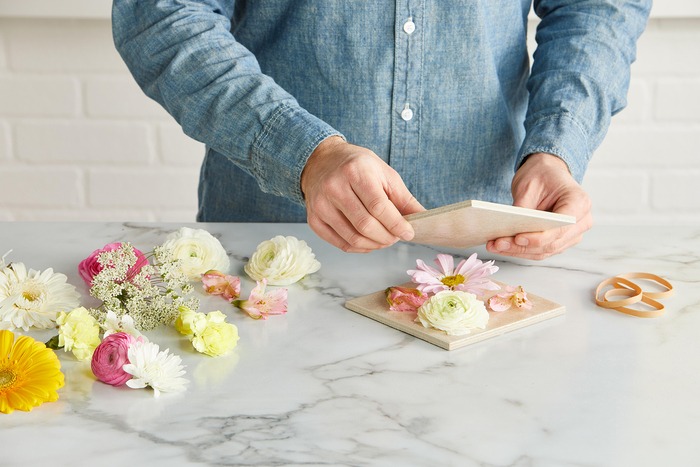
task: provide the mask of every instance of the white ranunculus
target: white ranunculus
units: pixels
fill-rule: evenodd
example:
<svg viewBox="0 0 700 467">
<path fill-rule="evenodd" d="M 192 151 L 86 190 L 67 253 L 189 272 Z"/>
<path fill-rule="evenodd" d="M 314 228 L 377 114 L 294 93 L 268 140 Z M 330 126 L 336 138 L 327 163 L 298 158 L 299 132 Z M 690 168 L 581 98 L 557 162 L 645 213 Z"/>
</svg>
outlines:
<svg viewBox="0 0 700 467">
<path fill-rule="evenodd" d="M 188 280 L 199 280 L 203 274 L 210 270 L 216 270 L 226 273 L 230 264 L 228 255 L 218 239 L 205 230 L 182 227 L 179 231 L 169 234 L 163 246 L 172 251 L 173 257 L 181 260 L 180 271 L 188 276 Z"/>
<path fill-rule="evenodd" d="M 460 335 L 469 334 L 471 329 L 484 329 L 489 319 L 489 315 L 483 302 L 477 299 L 476 295 L 467 292 L 446 290 L 439 292 L 431 297 L 424 304 L 418 308 L 418 314 L 415 321 L 420 323 L 427 328 L 432 328 L 444 331 L 449 335 Z"/>
<path fill-rule="evenodd" d="M 306 243 L 292 236 L 284 237 L 280 235 L 270 240 L 260 243 L 245 268 L 246 273 L 255 280 L 267 279 L 268 284 L 279 286 L 289 285 L 298 281 L 308 274 L 318 271 L 321 265 L 316 259 L 311 249 Z"/>
</svg>

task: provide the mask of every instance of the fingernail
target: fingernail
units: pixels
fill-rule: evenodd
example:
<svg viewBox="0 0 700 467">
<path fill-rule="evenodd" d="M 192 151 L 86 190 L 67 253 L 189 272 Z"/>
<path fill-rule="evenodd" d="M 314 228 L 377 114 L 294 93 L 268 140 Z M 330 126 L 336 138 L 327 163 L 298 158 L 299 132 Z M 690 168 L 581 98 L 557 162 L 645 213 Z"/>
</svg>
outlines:
<svg viewBox="0 0 700 467">
<path fill-rule="evenodd" d="M 409 231 L 407 231 L 402 234 L 401 234 L 400 238 L 405 241 L 410 241 L 414 236 L 414 234 Z"/>
<path fill-rule="evenodd" d="M 506 241 L 499 241 L 496 246 L 499 250 L 504 251 L 510 249 L 510 243 Z"/>
<path fill-rule="evenodd" d="M 528 246 L 529 242 L 530 241 L 526 238 L 522 237 L 518 237 L 515 239 L 515 243 L 520 246 Z"/>
</svg>

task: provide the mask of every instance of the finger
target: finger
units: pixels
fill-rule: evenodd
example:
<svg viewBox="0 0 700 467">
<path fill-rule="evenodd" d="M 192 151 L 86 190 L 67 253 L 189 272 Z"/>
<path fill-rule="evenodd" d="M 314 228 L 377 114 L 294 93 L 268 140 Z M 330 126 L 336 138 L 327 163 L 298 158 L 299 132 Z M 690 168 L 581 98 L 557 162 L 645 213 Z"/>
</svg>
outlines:
<svg viewBox="0 0 700 467">
<path fill-rule="evenodd" d="M 342 238 L 351 245 L 356 248 L 373 250 L 383 248 L 390 246 L 398 240 L 395 237 L 389 236 L 390 241 L 385 243 L 375 241 L 375 240 L 364 235 L 356 229 L 345 213 L 333 206 L 329 206 L 328 208 L 321 211 L 315 211 L 320 220 L 328 225 Z"/>
<path fill-rule="evenodd" d="M 334 200 L 333 203 L 336 208 L 349 222 L 355 232 L 364 237 L 382 245 L 391 245 L 398 241 L 398 237 L 389 232 L 380 221 L 369 212 L 367 207 L 354 191 L 351 191 L 343 200 Z M 339 232 L 344 237 L 343 233 Z M 347 238 L 348 242 L 351 239 Z"/>
<path fill-rule="evenodd" d="M 413 227 L 403 217 L 396 204 L 388 197 L 394 195 L 394 199 L 401 205 L 409 204 L 412 197 L 401 181 L 399 182 L 403 189 L 396 189 L 391 186 L 397 182 L 392 183 L 389 183 L 385 186 L 373 183 L 353 186 L 354 191 L 365 207 L 368 213 L 381 224 L 384 230 L 396 239 L 400 238 L 407 241 L 412 239 L 414 235 Z"/>
<path fill-rule="evenodd" d="M 579 243 L 582 239 L 584 235 L 579 235 L 566 244 L 560 245 L 555 251 L 549 252 L 539 251 L 527 252 L 505 251 L 501 251 L 495 248 L 494 241 L 488 242 L 486 247 L 489 252 L 501 255 L 506 256 L 539 261 L 563 252 L 567 249 Z"/>
<path fill-rule="evenodd" d="M 367 253 L 374 250 L 365 248 L 358 248 L 353 246 L 346 241 L 330 226 L 316 217 L 309 217 L 308 222 L 311 229 L 321 238 L 332 245 L 348 253 Z"/>
</svg>

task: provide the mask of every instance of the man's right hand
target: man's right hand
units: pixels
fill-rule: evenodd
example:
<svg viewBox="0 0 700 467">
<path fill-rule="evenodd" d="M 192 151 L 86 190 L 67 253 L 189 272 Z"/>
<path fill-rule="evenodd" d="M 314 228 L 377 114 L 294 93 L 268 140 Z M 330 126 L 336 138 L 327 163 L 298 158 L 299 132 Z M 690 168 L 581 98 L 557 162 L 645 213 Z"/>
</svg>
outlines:
<svg viewBox="0 0 700 467">
<path fill-rule="evenodd" d="M 323 239 L 346 252 L 358 252 L 363 253 L 393 245 L 400 239 L 408 241 L 414 237 L 412 226 L 401 216 L 425 210 L 422 206 L 410 193 L 396 171 L 368 149 L 347 143 L 341 137 L 330 137 L 321 143 L 310 156 L 301 176 L 301 189 L 305 196 L 308 222 L 313 231 Z"/>
</svg>

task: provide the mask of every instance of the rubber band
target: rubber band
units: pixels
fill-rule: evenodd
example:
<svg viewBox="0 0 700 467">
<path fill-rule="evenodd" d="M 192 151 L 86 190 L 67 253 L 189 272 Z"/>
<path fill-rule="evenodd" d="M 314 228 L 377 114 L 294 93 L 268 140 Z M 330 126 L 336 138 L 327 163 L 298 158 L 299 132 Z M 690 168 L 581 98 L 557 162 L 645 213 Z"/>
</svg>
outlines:
<svg viewBox="0 0 700 467">
<path fill-rule="evenodd" d="M 595 296 L 597 305 L 606 308 L 614 308 L 621 307 L 633 304 L 642 300 L 643 292 L 640 286 L 626 279 L 617 277 L 613 277 L 602 282 L 597 287 Z M 635 294 L 626 299 L 614 301 L 608 301 L 605 296 L 604 296 L 602 301 L 598 298 L 602 288 L 609 285 L 613 285 L 619 281 L 630 288 L 622 290 L 627 290 L 634 291 Z"/>
<path fill-rule="evenodd" d="M 674 291 L 673 286 L 666 280 L 656 275 L 648 273 L 627 273 L 616 276 L 616 277 L 627 279 L 646 279 L 654 281 L 667 288 L 668 290 L 661 292 L 643 292 L 644 296 L 656 299 L 668 298 L 673 295 Z M 618 289 L 624 286 L 618 284 L 613 286 Z"/>
<path fill-rule="evenodd" d="M 672 296 L 674 292 L 673 287 L 668 281 L 656 275 L 647 273 L 626 273 L 607 279 L 599 284 L 595 292 L 596 304 L 604 308 L 613 309 L 622 313 L 643 318 L 651 318 L 663 316 L 665 312 L 665 306 L 654 299 L 665 298 Z M 667 288 L 667 290 L 662 292 L 644 292 L 641 287 L 628 279 L 646 279 L 654 281 Z M 650 305 L 654 310 L 637 310 L 626 307 L 629 305 L 640 302 Z M 602 300 L 599 299 L 600 291 L 608 285 L 612 285 L 614 288 L 605 292 Z M 609 300 L 609 296 L 626 296 L 627 298 L 620 300 Z"/>
</svg>

